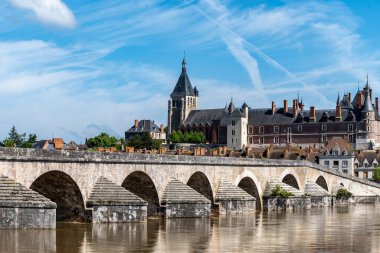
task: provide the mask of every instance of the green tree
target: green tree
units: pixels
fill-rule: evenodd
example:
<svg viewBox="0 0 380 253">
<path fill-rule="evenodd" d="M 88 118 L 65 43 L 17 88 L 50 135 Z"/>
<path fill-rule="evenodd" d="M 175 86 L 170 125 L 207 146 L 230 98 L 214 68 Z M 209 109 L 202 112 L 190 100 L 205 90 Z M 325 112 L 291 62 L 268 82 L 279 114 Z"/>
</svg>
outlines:
<svg viewBox="0 0 380 253">
<path fill-rule="evenodd" d="M 107 148 L 111 147 L 115 147 L 118 141 L 116 137 L 112 136 L 110 136 L 106 133 L 101 133 L 101 134 L 92 138 L 88 138 L 86 142 L 86 145 L 90 148 L 104 147 Z"/>
<path fill-rule="evenodd" d="M 179 143 L 181 141 L 179 136 L 177 132 L 175 131 L 173 131 L 169 138 L 170 142 L 175 143 Z"/>
<path fill-rule="evenodd" d="M 145 133 L 143 134 L 136 134 L 129 139 L 126 144 L 127 144 L 127 146 L 133 147 L 136 149 L 146 148 L 146 149 L 150 150 L 154 149 L 158 149 L 160 148 L 162 144 L 162 140 L 157 139 L 153 139 L 149 133 Z"/>
<path fill-rule="evenodd" d="M 16 129 L 15 126 L 12 126 L 12 127 L 8 135 L 9 135 L 9 139 L 17 146 L 20 146 L 24 141 L 25 135 L 27 134 L 23 133 L 25 134 L 19 134 Z"/>
<path fill-rule="evenodd" d="M 380 167 L 376 167 L 373 172 L 373 177 L 372 177 L 375 182 L 380 182 Z"/>
<path fill-rule="evenodd" d="M 3 143 L 4 147 L 15 147 L 16 146 L 14 142 L 9 138 L 8 138 L 4 140 Z"/>
<path fill-rule="evenodd" d="M 185 141 L 184 134 L 183 135 L 182 131 L 178 131 L 177 133 L 179 138 L 179 142 L 182 143 Z"/>
</svg>

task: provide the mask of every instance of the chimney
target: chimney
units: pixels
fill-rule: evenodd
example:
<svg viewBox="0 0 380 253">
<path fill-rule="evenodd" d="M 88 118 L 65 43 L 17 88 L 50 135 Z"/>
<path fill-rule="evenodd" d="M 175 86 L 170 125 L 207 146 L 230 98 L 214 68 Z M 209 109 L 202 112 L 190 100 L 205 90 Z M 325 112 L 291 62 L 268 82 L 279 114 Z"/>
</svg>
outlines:
<svg viewBox="0 0 380 253">
<path fill-rule="evenodd" d="M 297 115 L 297 100 L 295 99 L 293 99 L 293 112 L 292 110 L 293 117 L 294 119 Z"/>
<path fill-rule="evenodd" d="M 310 112 L 309 121 L 311 122 L 315 122 L 316 120 L 316 116 L 315 107 L 313 106 L 310 107 Z"/>
<path fill-rule="evenodd" d="M 348 99 L 351 104 L 351 93 L 348 93 Z"/>
<path fill-rule="evenodd" d="M 275 101 L 272 101 L 272 114 L 273 116 L 276 112 L 276 106 Z"/>
<path fill-rule="evenodd" d="M 341 121 L 342 117 L 341 106 L 339 102 L 336 106 L 336 111 L 335 120 L 337 121 Z"/>
<path fill-rule="evenodd" d="M 363 96 L 362 92 L 359 92 L 358 94 L 357 107 L 360 109 L 362 107 L 363 101 Z"/>
<path fill-rule="evenodd" d="M 375 100 L 375 106 L 377 114 L 379 111 L 379 100 L 377 96 Z"/>
<path fill-rule="evenodd" d="M 145 128 L 145 120 L 142 120 L 142 127 Z"/>
<path fill-rule="evenodd" d="M 164 132 L 164 125 L 162 123 L 160 126 L 160 131 L 162 135 Z"/>
<path fill-rule="evenodd" d="M 135 128 L 139 127 L 138 126 L 138 119 L 135 119 L 134 124 Z"/>
<path fill-rule="evenodd" d="M 288 100 L 284 100 L 284 106 L 283 111 L 285 116 L 288 112 Z"/>
</svg>

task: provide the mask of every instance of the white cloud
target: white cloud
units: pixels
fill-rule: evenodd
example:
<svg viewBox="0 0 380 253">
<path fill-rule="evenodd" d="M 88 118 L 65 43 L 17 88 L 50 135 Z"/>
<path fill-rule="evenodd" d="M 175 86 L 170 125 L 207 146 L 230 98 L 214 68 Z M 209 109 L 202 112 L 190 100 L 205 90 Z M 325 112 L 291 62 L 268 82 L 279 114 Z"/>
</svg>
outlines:
<svg viewBox="0 0 380 253">
<path fill-rule="evenodd" d="M 35 14 L 37 18 L 46 23 L 60 26 L 65 27 L 72 28 L 76 25 L 76 21 L 74 16 L 70 9 L 60 0 L 10 0 L 13 5 L 19 8 L 26 9 L 31 11 Z"/>
</svg>

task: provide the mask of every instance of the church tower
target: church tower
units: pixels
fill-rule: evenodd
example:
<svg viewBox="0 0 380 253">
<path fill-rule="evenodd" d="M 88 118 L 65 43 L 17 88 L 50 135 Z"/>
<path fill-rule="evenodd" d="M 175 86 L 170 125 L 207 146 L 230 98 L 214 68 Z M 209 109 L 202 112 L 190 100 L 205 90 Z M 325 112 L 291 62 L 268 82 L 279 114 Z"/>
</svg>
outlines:
<svg viewBox="0 0 380 253">
<path fill-rule="evenodd" d="M 196 87 L 193 88 L 189 78 L 187 74 L 186 65 L 186 61 L 183 57 L 182 66 L 182 71 L 168 102 L 168 134 L 170 134 L 174 131 L 178 131 L 180 127 L 183 122 L 187 117 L 192 110 L 198 110 L 198 100 L 199 96 L 198 91 Z"/>
</svg>

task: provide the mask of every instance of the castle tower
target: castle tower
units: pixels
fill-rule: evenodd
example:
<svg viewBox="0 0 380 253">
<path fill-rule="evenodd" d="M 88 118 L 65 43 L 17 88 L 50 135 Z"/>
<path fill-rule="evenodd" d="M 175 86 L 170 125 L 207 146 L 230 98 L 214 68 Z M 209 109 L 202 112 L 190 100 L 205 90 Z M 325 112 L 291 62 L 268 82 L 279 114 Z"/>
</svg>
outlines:
<svg viewBox="0 0 380 253">
<path fill-rule="evenodd" d="M 238 150 L 243 149 L 247 146 L 248 138 L 247 132 L 248 130 L 248 106 L 243 105 L 243 108 L 236 108 L 231 97 L 231 101 L 227 109 L 227 147 L 231 149 Z"/>
<path fill-rule="evenodd" d="M 187 117 L 192 110 L 198 110 L 198 100 L 199 96 L 198 91 L 196 87 L 193 88 L 189 78 L 187 74 L 186 65 L 186 61 L 183 57 L 182 66 L 182 71 L 168 102 L 168 133 L 170 134 L 174 131 L 179 131 L 180 127 L 183 122 Z"/>
<path fill-rule="evenodd" d="M 361 129 L 366 133 L 365 135 L 365 139 L 369 141 L 375 141 L 376 137 L 377 128 L 376 126 L 375 115 L 375 111 L 372 103 L 369 85 L 367 79 L 367 83 L 364 89 L 365 93 L 365 97 L 363 109 L 361 113 L 363 125 L 364 129 Z"/>
</svg>

